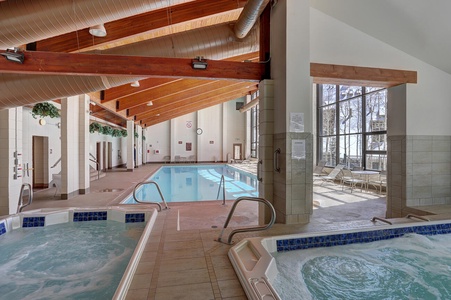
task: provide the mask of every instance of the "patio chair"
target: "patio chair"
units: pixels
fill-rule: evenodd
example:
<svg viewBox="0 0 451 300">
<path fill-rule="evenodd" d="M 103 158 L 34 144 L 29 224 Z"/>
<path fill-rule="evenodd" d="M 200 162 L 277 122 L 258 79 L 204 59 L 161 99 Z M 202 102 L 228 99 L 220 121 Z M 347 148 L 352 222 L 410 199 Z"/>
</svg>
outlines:
<svg viewBox="0 0 451 300">
<path fill-rule="evenodd" d="M 316 165 L 313 171 L 313 175 L 316 176 L 324 176 L 328 174 L 323 171 L 323 170 L 326 164 L 326 161 L 324 160 L 322 160 L 318 162 L 318 165 Z"/>
<path fill-rule="evenodd" d="M 387 187 L 386 176 L 386 171 L 381 171 L 379 175 L 376 175 L 370 176 L 368 183 L 368 184 L 373 186 L 381 195 L 382 193 L 382 188 L 385 187 L 385 188 Z"/>
<path fill-rule="evenodd" d="M 342 192 L 347 184 L 349 184 L 352 193 L 354 189 L 359 183 L 362 192 L 363 190 L 363 186 L 367 184 L 366 180 L 357 175 L 353 174 L 351 170 L 345 169 L 343 171 L 343 175 L 341 179 L 342 185 Z"/>
<path fill-rule="evenodd" d="M 338 177 L 344 167 L 344 165 L 342 164 L 338 164 L 329 174 L 324 176 L 320 176 L 319 179 L 323 181 L 322 182 L 321 185 L 325 183 L 326 182 L 331 182 L 333 183 L 334 181 L 339 179 L 339 177 Z"/>
</svg>

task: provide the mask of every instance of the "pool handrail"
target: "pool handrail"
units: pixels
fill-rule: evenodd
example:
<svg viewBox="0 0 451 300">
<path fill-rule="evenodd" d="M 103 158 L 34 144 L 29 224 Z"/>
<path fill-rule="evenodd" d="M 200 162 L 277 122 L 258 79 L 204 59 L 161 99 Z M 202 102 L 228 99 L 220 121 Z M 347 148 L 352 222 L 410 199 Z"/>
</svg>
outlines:
<svg viewBox="0 0 451 300">
<path fill-rule="evenodd" d="M 240 197 L 235 200 L 232 206 L 226 221 L 222 230 L 217 240 L 216 241 L 224 243 L 232 246 L 232 237 L 237 233 L 255 231 L 260 231 L 265 230 L 271 228 L 275 221 L 276 217 L 276 213 L 274 208 L 272 204 L 267 200 L 263 198 L 255 197 Z M 252 227 L 239 228 L 231 231 L 229 236 L 227 242 L 222 241 L 222 236 L 229 223 L 232 216 L 238 203 L 245 200 L 260 202 L 266 205 L 270 208 L 271 214 L 271 219 L 268 224 L 262 226 Z"/>
<path fill-rule="evenodd" d="M 223 192 L 223 200 L 222 205 L 226 205 L 225 200 L 225 179 L 224 175 L 221 175 L 221 177 L 220 181 L 217 195 L 217 200 L 219 197 L 219 196 L 221 188 L 222 186 Z"/>
<path fill-rule="evenodd" d="M 375 221 L 378 220 L 386 223 L 390 225 L 393 225 L 392 222 L 389 221 L 385 219 L 378 217 L 374 217 L 370 220 L 373 222 L 377 222 Z"/>
<path fill-rule="evenodd" d="M 147 180 L 149 181 L 144 181 L 137 184 L 134 189 L 133 192 L 133 197 L 135 201 L 141 204 L 154 204 L 158 206 L 159 208 L 159 213 L 162 209 L 161 205 L 159 202 L 155 202 L 138 200 L 136 197 L 136 192 L 139 187 L 146 184 L 153 184 L 157 187 L 158 193 L 159 193 L 163 203 L 165 205 L 165 209 L 169 209 L 164 197 L 159 186 L 156 181 L 151 180 Z"/>
<path fill-rule="evenodd" d="M 32 203 L 33 197 L 33 191 L 30 183 L 23 183 L 21 187 L 18 204 L 17 213 L 20 213 L 25 207 L 30 205 Z M 23 199 L 23 193 L 26 187 L 28 187 L 29 192 L 28 196 L 28 200 L 27 203 L 24 204 Z"/>
<path fill-rule="evenodd" d="M 405 217 L 409 219 L 415 218 L 425 221 L 429 222 L 430 220 L 424 217 L 417 215 L 413 214 L 409 214 Z"/>
</svg>

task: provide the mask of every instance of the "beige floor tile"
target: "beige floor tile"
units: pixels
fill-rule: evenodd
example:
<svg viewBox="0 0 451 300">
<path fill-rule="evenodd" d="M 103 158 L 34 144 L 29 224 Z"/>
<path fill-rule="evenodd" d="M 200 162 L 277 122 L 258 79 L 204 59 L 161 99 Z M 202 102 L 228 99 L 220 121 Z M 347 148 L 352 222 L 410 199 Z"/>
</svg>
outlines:
<svg viewBox="0 0 451 300">
<path fill-rule="evenodd" d="M 154 261 L 150 262 L 146 262 L 140 261 L 140 262 L 136 270 L 135 274 L 149 274 L 153 273 L 154 267 L 155 266 L 155 262 Z"/>
<path fill-rule="evenodd" d="M 232 266 L 228 267 L 215 267 L 214 270 L 216 277 L 216 278 L 218 281 L 234 279 L 234 280 L 238 280 L 238 279 Z"/>
<path fill-rule="evenodd" d="M 156 290 L 155 300 L 214 300 L 214 295 L 210 283 L 202 283 L 200 284 L 182 285 L 178 286 L 158 287 Z"/>
<path fill-rule="evenodd" d="M 241 286 L 241 285 L 238 280 L 220 280 L 222 281 L 218 281 L 219 288 L 221 293 L 222 298 L 233 297 L 241 296 L 245 295 L 245 293 Z"/>
<path fill-rule="evenodd" d="M 162 260 L 166 260 L 182 258 L 187 258 L 204 257 L 205 255 L 203 249 L 193 248 L 190 248 L 186 249 L 181 249 L 167 250 L 162 253 Z"/>
<path fill-rule="evenodd" d="M 210 283 L 210 278 L 207 269 L 197 269 L 193 270 L 180 271 L 168 272 L 160 272 L 158 279 L 157 287 L 169 286 L 182 285 L 204 283 Z"/>
<path fill-rule="evenodd" d="M 166 272 L 181 271 L 201 269 L 206 269 L 207 267 L 205 257 L 199 257 L 195 258 L 186 258 L 166 260 L 161 261 L 162 268 L 161 266 L 160 271 L 161 272 Z"/>
<path fill-rule="evenodd" d="M 147 300 L 149 290 L 147 289 L 132 289 L 134 290 L 129 290 L 126 296 L 126 300 Z"/>
<path fill-rule="evenodd" d="M 180 232 L 172 233 L 166 233 L 165 237 L 165 241 L 167 242 L 170 241 L 182 241 L 199 240 L 201 239 L 200 234 L 197 230 L 197 232 L 190 232 L 178 231 Z"/>
<path fill-rule="evenodd" d="M 202 242 L 199 238 L 198 240 L 182 241 L 167 241 L 166 239 L 164 246 L 164 250 L 182 249 L 191 248 L 202 248 L 203 246 Z"/>
<path fill-rule="evenodd" d="M 130 289 L 145 289 L 150 287 L 150 283 L 152 278 L 152 274 L 135 274 L 135 276 L 134 276 L 131 284 Z"/>
</svg>

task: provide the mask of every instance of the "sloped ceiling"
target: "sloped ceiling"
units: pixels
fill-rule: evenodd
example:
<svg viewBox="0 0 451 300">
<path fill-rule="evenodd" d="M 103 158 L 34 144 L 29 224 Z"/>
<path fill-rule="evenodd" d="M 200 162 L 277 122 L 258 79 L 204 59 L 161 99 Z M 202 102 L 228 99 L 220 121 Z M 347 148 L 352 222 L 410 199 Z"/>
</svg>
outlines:
<svg viewBox="0 0 451 300">
<path fill-rule="evenodd" d="M 451 74 L 451 41 L 450 37 L 451 27 L 451 0 L 435 0 L 431 1 L 415 0 L 310 0 L 311 6 L 339 20 L 388 44 L 410 55 Z"/>
<path fill-rule="evenodd" d="M 133 120 L 144 127 L 159 123 L 181 115 L 247 95 L 256 91 L 258 84 L 258 80 L 219 80 L 195 74 L 198 78 L 177 78 L 175 69 L 173 76 L 162 78 L 154 76 L 148 78 L 142 77 L 140 81 L 140 87 L 133 87 L 128 83 L 124 85 L 89 93 L 92 100 L 98 104 L 91 107 L 92 115 L 123 126 L 127 120 Z M 140 11 L 133 15 L 105 22 L 107 36 L 103 38 L 94 37 L 90 35 L 87 28 L 81 28 L 71 32 L 48 37 L 44 39 L 33 41 L 26 46 L 28 50 L 53 53 L 60 52 L 74 53 L 87 52 L 95 53 L 102 51 L 113 53 L 115 49 L 119 49 L 140 42 L 178 34 L 200 28 L 215 26 L 219 24 L 228 24 L 232 28 L 247 1 L 239 0 L 156 1 L 168 6 L 144 12 Z M 257 51 L 250 46 L 248 53 L 232 56 L 228 55 L 227 60 L 237 62 L 259 62 L 258 38 L 255 42 Z M 8 0 L 1 3 L 5 6 L 16 4 L 16 0 Z M 68 1 L 62 0 L 47 0 L 56 4 Z M 9 23 L 4 16 L 2 21 L 5 26 Z M 138 0 L 134 0 L 133 5 L 139 7 Z M 18 99 L 16 105 L 19 106 L 24 104 Z M 52 18 L 57 14 L 52 12 L 48 17 Z M 152 101 L 153 106 L 147 106 L 148 101 Z M 211 47 L 219 47 L 219 43 Z M 89 0 L 86 5 L 91 5 Z M 196 48 L 195 43 L 191 48 Z"/>
</svg>

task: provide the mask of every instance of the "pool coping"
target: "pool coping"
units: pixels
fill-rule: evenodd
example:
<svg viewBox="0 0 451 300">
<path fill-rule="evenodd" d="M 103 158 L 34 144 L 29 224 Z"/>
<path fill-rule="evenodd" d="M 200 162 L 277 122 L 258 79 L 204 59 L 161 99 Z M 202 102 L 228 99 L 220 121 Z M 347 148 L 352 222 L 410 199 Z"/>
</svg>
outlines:
<svg viewBox="0 0 451 300">
<path fill-rule="evenodd" d="M 310 248 L 335 246 L 359 243 L 364 243 L 395 238 L 411 233 L 416 233 L 425 235 L 446 234 L 451 233 L 451 220 L 436 220 L 438 221 L 420 222 L 412 222 L 400 224 L 388 225 L 382 225 L 375 227 L 356 228 L 356 229 L 321 232 L 314 232 L 266 237 L 247 238 L 241 241 L 229 250 L 228 255 L 234 269 L 248 298 L 252 300 L 263 299 L 273 299 L 277 300 L 281 299 L 278 294 L 271 285 L 278 273 L 278 271 L 275 260 L 271 253 L 306 249 Z M 341 236 L 344 239 L 336 239 Z"/>
</svg>

